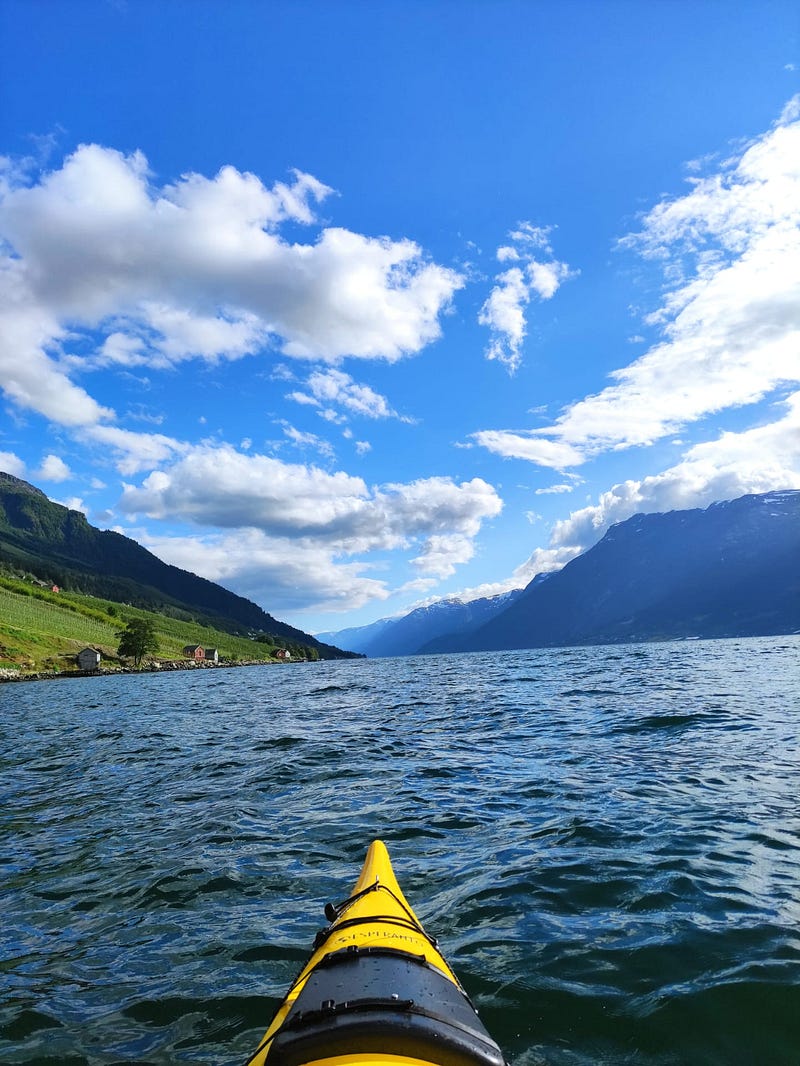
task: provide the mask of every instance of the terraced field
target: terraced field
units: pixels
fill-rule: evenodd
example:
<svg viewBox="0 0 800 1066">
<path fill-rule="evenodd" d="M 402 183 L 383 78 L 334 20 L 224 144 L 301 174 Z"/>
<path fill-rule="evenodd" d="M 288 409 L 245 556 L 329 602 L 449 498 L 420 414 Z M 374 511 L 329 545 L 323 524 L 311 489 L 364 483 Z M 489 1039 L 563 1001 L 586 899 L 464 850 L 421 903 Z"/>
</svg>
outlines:
<svg viewBox="0 0 800 1066">
<path fill-rule="evenodd" d="M 25 670 L 75 670 L 75 654 L 84 646 L 98 647 L 105 660 L 116 660 L 121 630 L 134 618 L 150 618 L 154 623 L 159 644 L 158 657 L 165 659 L 181 659 L 183 646 L 190 645 L 218 648 L 221 657 L 244 660 L 269 660 L 276 646 L 229 634 L 189 621 L 184 621 L 126 606 L 72 593 L 55 593 L 11 579 L 0 578 L 0 668 L 16 667 Z"/>
</svg>

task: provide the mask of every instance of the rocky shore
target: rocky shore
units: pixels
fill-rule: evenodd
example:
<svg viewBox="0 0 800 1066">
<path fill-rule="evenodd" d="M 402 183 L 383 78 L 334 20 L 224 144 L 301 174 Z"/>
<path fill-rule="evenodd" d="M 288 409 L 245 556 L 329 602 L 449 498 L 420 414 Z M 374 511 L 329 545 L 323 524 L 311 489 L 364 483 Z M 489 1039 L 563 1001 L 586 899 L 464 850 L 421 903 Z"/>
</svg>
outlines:
<svg viewBox="0 0 800 1066">
<path fill-rule="evenodd" d="M 285 665 L 278 660 L 250 660 L 228 661 L 152 660 L 137 667 L 120 665 L 103 667 L 89 671 L 73 670 L 29 671 L 6 668 L 0 669 L 0 683 L 49 680 L 89 677 L 112 676 L 127 674 L 156 673 L 183 670 L 207 670 L 237 668 L 247 666 L 262 666 Z M 307 660 L 295 659 L 292 662 L 304 662 Z"/>
</svg>

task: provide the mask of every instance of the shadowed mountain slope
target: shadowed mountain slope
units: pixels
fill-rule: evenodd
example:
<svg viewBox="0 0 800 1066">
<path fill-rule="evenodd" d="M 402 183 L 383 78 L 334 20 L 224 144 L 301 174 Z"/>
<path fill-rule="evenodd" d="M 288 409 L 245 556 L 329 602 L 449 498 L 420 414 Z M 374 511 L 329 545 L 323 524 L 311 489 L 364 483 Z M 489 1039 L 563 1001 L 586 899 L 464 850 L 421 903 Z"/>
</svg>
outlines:
<svg viewBox="0 0 800 1066">
<path fill-rule="evenodd" d="M 600 542 L 540 584 L 528 586 L 515 602 L 475 631 L 465 635 L 454 634 L 434 640 L 424 647 L 425 652 L 503 649 L 682 638 L 766 635 L 800 631 L 800 490 L 747 496 L 701 509 L 637 515 L 610 528 Z"/>
</svg>

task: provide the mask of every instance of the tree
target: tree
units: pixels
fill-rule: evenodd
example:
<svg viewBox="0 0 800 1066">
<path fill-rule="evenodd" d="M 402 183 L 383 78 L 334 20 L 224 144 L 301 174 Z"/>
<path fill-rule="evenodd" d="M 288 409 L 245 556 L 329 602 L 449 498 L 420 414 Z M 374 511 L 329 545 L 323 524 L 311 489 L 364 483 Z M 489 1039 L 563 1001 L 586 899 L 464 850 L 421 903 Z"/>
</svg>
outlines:
<svg viewBox="0 0 800 1066">
<path fill-rule="evenodd" d="M 139 665 L 145 654 L 157 652 L 158 648 L 158 640 L 156 635 L 154 622 L 149 619 L 135 619 L 130 621 L 122 633 L 118 649 L 118 655 L 122 657 L 133 657 L 135 666 Z"/>
</svg>

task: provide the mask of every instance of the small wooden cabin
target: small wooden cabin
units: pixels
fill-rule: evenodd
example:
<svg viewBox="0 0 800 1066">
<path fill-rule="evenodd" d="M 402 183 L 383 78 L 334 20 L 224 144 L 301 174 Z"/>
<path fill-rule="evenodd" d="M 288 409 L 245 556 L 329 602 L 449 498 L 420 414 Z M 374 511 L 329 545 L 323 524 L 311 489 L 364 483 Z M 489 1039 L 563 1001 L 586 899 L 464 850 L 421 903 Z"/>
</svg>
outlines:
<svg viewBox="0 0 800 1066">
<path fill-rule="evenodd" d="M 196 645 L 189 645 L 183 647 L 183 657 L 198 661 L 203 661 L 205 657 L 205 652 L 202 646 Z"/>
<path fill-rule="evenodd" d="M 96 648 L 86 647 L 81 650 L 77 655 L 77 662 L 79 670 L 86 671 L 97 670 L 101 660 L 101 654 Z"/>
</svg>

